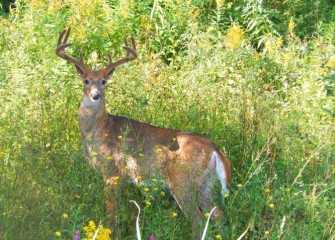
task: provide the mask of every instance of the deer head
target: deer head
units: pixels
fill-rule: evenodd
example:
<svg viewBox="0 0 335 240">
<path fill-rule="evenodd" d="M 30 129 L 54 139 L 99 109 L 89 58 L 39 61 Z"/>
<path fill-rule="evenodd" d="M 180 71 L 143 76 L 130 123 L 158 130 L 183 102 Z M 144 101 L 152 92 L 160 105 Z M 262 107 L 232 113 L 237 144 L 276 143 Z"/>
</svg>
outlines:
<svg viewBox="0 0 335 240">
<path fill-rule="evenodd" d="M 133 60 L 137 58 L 138 55 L 136 51 L 135 43 L 134 38 L 131 38 L 131 42 L 132 46 L 128 46 L 127 40 L 125 38 L 125 46 L 122 48 L 127 52 L 125 57 L 115 62 L 113 62 L 110 54 L 106 54 L 109 61 L 109 65 L 97 71 L 91 70 L 83 61 L 83 56 L 80 52 L 79 60 L 67 55 L 65 49 L 73 44 L 68 43 L 68 38 L 70 34 L 71 28 L 69 28 L 61 33 L 58 39 L 56 54 L 60 57 L 75 65 L 78 76 L 83 80 L 84 86 L 84 102 L 88 105 L 97 105 L 104 96 L 104 88 L 107 81 L 113 74 L 116 67 Z"/>
</svg>

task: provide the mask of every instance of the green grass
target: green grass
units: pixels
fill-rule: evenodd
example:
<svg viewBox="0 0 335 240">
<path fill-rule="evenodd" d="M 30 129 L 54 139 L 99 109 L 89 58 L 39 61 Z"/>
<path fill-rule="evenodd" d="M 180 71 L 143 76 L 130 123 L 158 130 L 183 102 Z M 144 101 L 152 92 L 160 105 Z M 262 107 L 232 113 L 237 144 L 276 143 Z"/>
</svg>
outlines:
<svg viewBox="0 0 335 240">
<path fill-rule="evenodd" d="M 136 37 L 139 59 L 117 69 L 108 85 L 107 96 L 107 109 L 112 114 L 126 116 L 158 126 L 196 132 L 212 139 L 230 159 L 232 171 L 231 195 L 221 204 L 226 218 L 221 227 L 215 228 L 212 223 L 206 239 L 215 239 L 219 233 L 223 239 L 236 239 L 241 236 L 250 239 L 335 239 L 335 187 L 335 115 L 334 40 L 331 23 L 322 34 L 302 41 L 293 33 L 288 33 L 281 38 L 264 38 L 264 47 L 256 51 L 252 46 L 252 34 L 246 33 L 241 41 L 228 39 L 225 28 L 211 23 L 203 12 L 199 15 L 194 7 L 202 4 L 182 2 L 178 5 L 160 5 L 155 9 L 144 1 L 110 1 L 111 9 L 100 0 L 88 6 L 67 1 L 58 6 L 56 0 L 44 5 L 41 1 L 21 2 L 7 19 L 0 18 L 0 184 L 0 239 L 73 239 L 75 230 L 82 230 L 92 219 L 97 225 L 100 220 L 105 228 L 110 227 L 106 212 L 106 190 L 99 173 L 89 168 L 84 159 L 77 120 L 77 114 L 82 87 L 73 67 L 54 55 L 58 33 L 70 25 L 73 30 L 70 41 L 75 44 L 70 52 L 75 57 L 82 49 L 87 63 L 95 68 L 103 66 L 107 60 L 104 53 L 113 51 L 114 60 L 121 56 L 122 38 L 132 35 Z M 122 193 L 118 202 L 119 239 L 134 239 L 137 210 L 128 200 L 136 200 L 142 208 L 140 221 L 143 240 L 153 235 L 158 239 L 190 239 L 189 224 L 168 192 L 158 183 L 147 191 L 138 186 L 130 186 L 120 181 Z M 224 41 L 235 41 L 236 49 L 228 48 Z M 54 235 L 59 230 L 61 237 Z M 69 218 L 62 217 L 65 212 Z"/>
</svg>

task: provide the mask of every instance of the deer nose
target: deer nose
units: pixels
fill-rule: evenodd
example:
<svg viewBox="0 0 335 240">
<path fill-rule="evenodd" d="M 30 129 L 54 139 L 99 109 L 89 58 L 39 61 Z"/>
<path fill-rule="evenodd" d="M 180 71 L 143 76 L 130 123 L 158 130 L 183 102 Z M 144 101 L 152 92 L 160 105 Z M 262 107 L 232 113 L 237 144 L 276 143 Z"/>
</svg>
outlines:
<svg viewBox="0 0 335 240">
<path fill-rule="evenodd" d="M 99 92 L 95 92 L 91 94 L 92 99 L 95 100 L 99 100 L 101 96 L 101 94 Z"/>
</svg>

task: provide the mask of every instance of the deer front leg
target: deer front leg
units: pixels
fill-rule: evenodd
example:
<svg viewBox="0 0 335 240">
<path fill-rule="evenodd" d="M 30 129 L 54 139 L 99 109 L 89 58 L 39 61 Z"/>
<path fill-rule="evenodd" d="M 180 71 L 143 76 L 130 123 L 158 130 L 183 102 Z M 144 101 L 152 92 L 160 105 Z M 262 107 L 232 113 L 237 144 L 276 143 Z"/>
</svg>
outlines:
<svg viewBox="0 0 335 240">
<path fill-rule="evenodd" d="M 118 229 L 119 229 L 117 220 L 119 211 L 118 206 L 118 197 L 120 194 L 121 188 L 120 190 L 119 183 L 119 176 L 112 176 L 106 180 L 106 214 L 107 216 L 110 220 L 110 224 L 112 232 L 112 235 L 113 239 L 116 239 L 118 234 Z"/>
</svg>

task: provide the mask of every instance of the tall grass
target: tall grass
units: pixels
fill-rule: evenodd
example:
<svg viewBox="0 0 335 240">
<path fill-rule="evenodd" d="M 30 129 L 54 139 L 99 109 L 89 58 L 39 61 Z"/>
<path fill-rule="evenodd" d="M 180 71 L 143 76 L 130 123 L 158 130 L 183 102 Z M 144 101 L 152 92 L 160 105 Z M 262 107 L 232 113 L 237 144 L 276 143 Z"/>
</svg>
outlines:
<svg viewBox="0 0 335 240">
<path fill-rule="evenodd" d="M 263 37 L 263 48 L 256 50 L 251 45 L 257 38 L 236 22 L 225 28 L 222 20 L 229 4 L 216 9 L 215 22 L 208 21 L 201 11 L 200 1 L 154 1 L 156 5 L 143 1 L 43 1 L 18 1 L 8 18 L 0 18 L 0 177 L 0 239 L 72 239 L 78 229 L 84 238 L 83 227 L 93 220 L 97 224 L 101 221 L 105 228 L 110 227 L 106 212 L 105 188 L 99 174 L 88 167 L 84 160 L 77 121 L 77 110 L 81 97 L 81 84 L 72 66 L 57 58 L 54 52 L 59 32 L 70 25 L 73 30 L 71 41 L 74 45 L 71 54 L 75 56 L 83 49 L 86 62 L 96 69 L 106 64 L 105 52 L 112 52 L 115 60 L 123 54 L 121 47 L 123 38 L 132 35 L 137 39 L 139 59 L 118 69 L 108 84 L 107 97 L 107 109 L 112 114 L 123 115 L 158 126 L 197 132 L 212 139 L 230 159 L 233 178 L 230 195 L 220 205 L 227 218 L 218 229 L 211 225 L 207 234 L 208 239 L 236 239 L 243 236 L 252 239 L 335 239 L 334 188 L 335 151 L 334 40 L 331 24 L 320 34 L 307 40 L 298 39 L 292 22 L 286 35 Z M 127 202 L 132 199 L 139 203 L 142 210 L 140 222 L 143 239 L 149 239 L 152 234 L 156 239 L 189 239 L 188 223 L 159 179 L 149 188 L 128 185 L 120 181 L 123 190 L 119 200 L 118 225 L 119 239 L 134 239 L 137 209 Z"/>
</svg>

